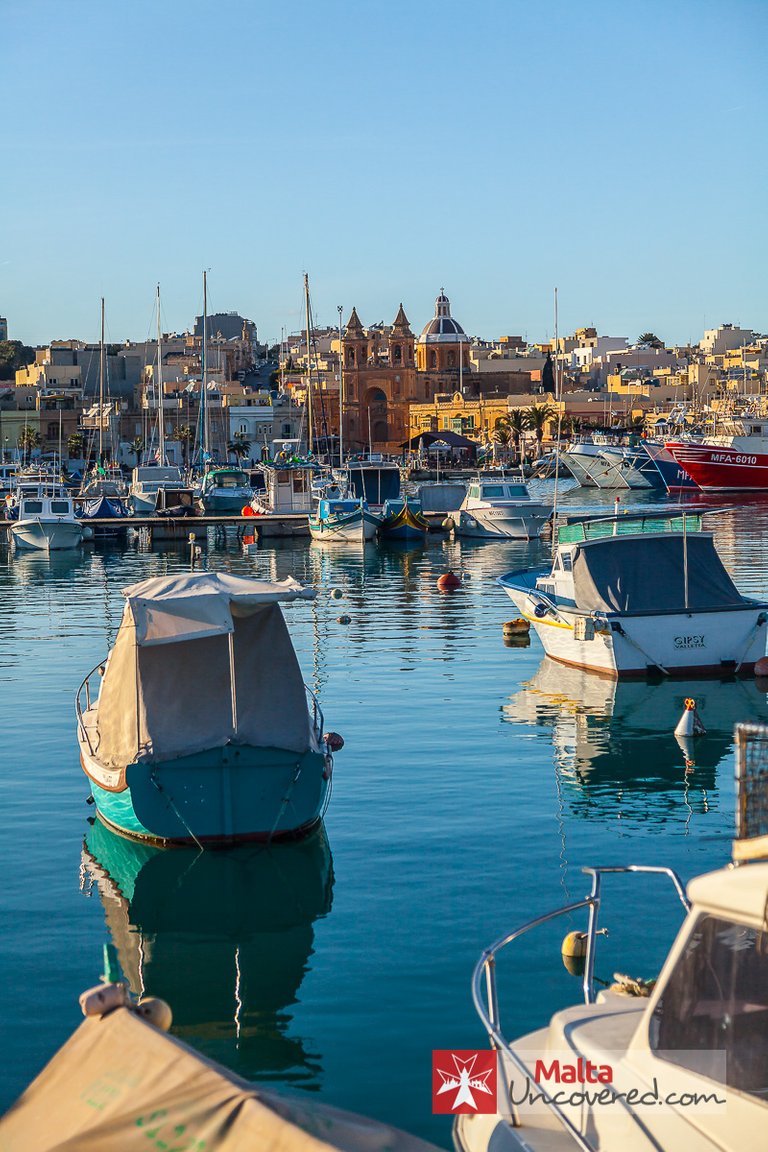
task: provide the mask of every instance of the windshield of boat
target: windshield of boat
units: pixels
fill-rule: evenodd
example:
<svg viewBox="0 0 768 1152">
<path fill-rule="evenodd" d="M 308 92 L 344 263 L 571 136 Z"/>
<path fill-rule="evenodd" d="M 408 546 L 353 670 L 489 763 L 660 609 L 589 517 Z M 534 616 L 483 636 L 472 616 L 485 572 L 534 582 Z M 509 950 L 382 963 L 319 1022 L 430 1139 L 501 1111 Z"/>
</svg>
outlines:
<svg viewBox="0 0 768 1152">
<path fill-rule="evenodd" d="M 230 488 L 242 487 L 247 486 L 247 477 L 245 473 L 237 471 L 238 472 L 227 472 L 217 473 L 213 475 L 213 482 L 217 487 Z"/>
<path fill-rule="evenodd" d="M 650 1026 L 650 1047 L 659 1057 L 768 1102 L 768 950 L 764 933 L 755 928 L 703 913 L 695 924 L 684 949 L 664 988 L 653 1014 Z"/>
</svg>

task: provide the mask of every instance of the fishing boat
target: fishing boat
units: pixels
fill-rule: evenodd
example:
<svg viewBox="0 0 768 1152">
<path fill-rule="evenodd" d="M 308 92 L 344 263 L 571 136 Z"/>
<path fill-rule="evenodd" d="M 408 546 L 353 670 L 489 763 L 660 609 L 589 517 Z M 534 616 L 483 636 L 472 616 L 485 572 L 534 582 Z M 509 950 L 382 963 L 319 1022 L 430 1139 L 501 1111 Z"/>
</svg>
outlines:
<svg viewBox="0 0 768 1152">
<path fill-rule="evenodd" d="M 14 547 L 20 550 L 33 550 L 52 551 L 78 548 L 84 538 L 84 526 L 76 516 L 74 502 L 71 495 L 60 486 L 40 484 L 21 488 L 14 503 L 10 532 Z"/>
<path fill-rule="evenodd" d="M 768 491 L 768 420 L 747 415 L 722 420 L 716 433 L 688 439 L 671 439 L 664 444 L 675 460 L 702 490 L 715 492 L 736 491 Z"/>
<path fill-rule="evenodd" d="M 190 537 L 201 538 L 207 535 L 207 526 L 203 521 L 203 508 L 200 499 L 196 497 L 193 489 L 187 486 L 179 487 L 161 485 L 156 493 L 154 514 L 148 525 L 152 540 L 157 541 L 188 541 Z"/>
<path fill-rule="evenodd" d="M 76 696 L 77 730 L 82 767 L 89 779 L 98 816 L 109 826 L 129 836 L 158 843 L 226 844 L 244 840 L 268 840 L 305 835 L 320 821 L 329 797 L 333 744 L 322 732 L 323 716 L 316 698 L 303 686 L 301 672 L 279 603 L 313 599 L 315 592 L 289 577 L 273 584 L 222 573 L 204 572 L 152 578 L 122 590 L 126 603 L 116 642 L 106 661 L 87 675 Z"/>
<path fill-rule="evenodd" d="M 577 438 L 566 448 L 562 458 L 569 472 L 581 485 L 609 489 L 647 489 L 658 486 L 656 470 L 649 466 L 649 459 L 638 444 L 633 443 L 633 436 L 628 437 L 619 430 L 592 433 L 588 438 Z"/>
<path fill-rule="evenodd" d="M 755 662 L 766 654 L 768 603 L 744 597 L 735 587 L 716 550 L 711 533 L 703 531 L 703 514 L 680 510 L 663 513 L 656 511 L 579 520 L 556 527 L 555 555 L 550 567 L 525 569 L 501 576 L 499 582 L 525 619 L 533 625 L 547 655 L 561 662 L 612 676 L 753 674 Z"/>
<path fill-rule="evenodd" d="M 381 517 L 371 513 L 365 501 L 361 499 L 333 499 L 323 498 L 318 503 L 316 512 L 308 518 L 310 534 L 314 541 L 363 544 L 374 539 L 381 525 Z"/>
<path fill-rule="evenodd" d="M 200 485 L 199 494 L 206 515 L 231 516 L 241 516 L 243 507 L 249 505 L 255 493 L 249 482 L 248 474 L 242 469 L 229 466 L 212 467 L 205 472 Z"/>
<path fill-rule="evenodd" d="M 150 516 L 155 514 L 159 490 L 176 491 L 185 489 L 187 486 L 181 470 L 177 465 L 140 465 L 133 469 L 131 483 L 129 489 L 129 504 L 134 516 Z"/>
<path fill-rule="evenodd" d="M 288 462 L 264 462 L 259 469 L 263 477 L 264 485 L 263 491 L 256 492 L 249 503 L 257 514 L 299 514 L 310 515 L 314 509 L 313 489 L 320 470 L 315 462 L 293 459 Z"/>
<path fill-rule="evenodd" d="M 497 1105 L 482 1115 L 473 1095 L 473 1107 L 455 1118 L 454 1143 L 461 1152 L 596 1152 L 621 1148 L 627 1152 L 672 1152 L 690 1148 L 706 1152 L 739 1152 L 764 1145 L 768 1109 L 768 952 L 764 947 L 766 894 L 768 890 L 768 830 L 766 786 L 768 779 L 768 729 L 761 725 L 736 726 L 738 817 L 731 864 L 695 879 L 686 887 L 670 867 L 637 865 L 583 868 L 591 884 L 587 896 L 512 929 L 483 952 L 472 976 L 472 1001 L 497 1056 L 484 1087 L 496 1071 Z M 616 974 L 611 988 L 596 993 L 595 966 L 604 881 L 626 875 L 668 879 L 685 912 L 682 925 L 655 982 Z M 498 958 L 512 944 L 540 926 L 567 916 L 569 928 L 586 913 L 586 932 L 569 932 L 562 944 L 566 968 L 581 979 L 583 1002 L 559 1011 L 539 1030 L 508 1040 L 508 1002 L 497 979 Z"/>
<path fill-rule="evenodd" d="M 383 508 L 380 532 L 383 539 L 394 541 L 409 542 L 423 542 L 426 538 L 429 528 L 428 520 L 422 515 L 420 502 L 404 496 L 396 499 L 385 501 Z"/>
<path fill-rule="evenodd" d="M 460 508 L 453 518 L 457 535 L 468 537 L 513 539 L 530 539 L 538 537 L 551 516 L 552 510 L 551 506 L 532 499 L 529 489 L 525 483 L 497 477 L 492 479 L 475 479 L 470 482 Z"/>
</svg>

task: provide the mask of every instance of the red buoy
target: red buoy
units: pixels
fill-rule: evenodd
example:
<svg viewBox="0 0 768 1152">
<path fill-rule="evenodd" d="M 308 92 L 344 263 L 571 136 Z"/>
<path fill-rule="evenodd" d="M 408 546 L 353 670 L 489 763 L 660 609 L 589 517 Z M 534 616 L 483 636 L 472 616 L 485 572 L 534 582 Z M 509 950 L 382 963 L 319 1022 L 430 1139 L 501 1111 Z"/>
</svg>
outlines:
<svg viewBox="0 0 768 1152">
<path fill-rule="evenodd" d="M 452 570 L 438 577 L 437 584 L 438 591 L 450 591 L 461 587 L 461 581 Z"/>
<path fill-rule="evenodd" d="M 255 512 L 253 508 L 249 505 L 247 505 L 242 507 L 241 511 L 241 515 L 244 517 L 254 516 Z"/>
</svg>

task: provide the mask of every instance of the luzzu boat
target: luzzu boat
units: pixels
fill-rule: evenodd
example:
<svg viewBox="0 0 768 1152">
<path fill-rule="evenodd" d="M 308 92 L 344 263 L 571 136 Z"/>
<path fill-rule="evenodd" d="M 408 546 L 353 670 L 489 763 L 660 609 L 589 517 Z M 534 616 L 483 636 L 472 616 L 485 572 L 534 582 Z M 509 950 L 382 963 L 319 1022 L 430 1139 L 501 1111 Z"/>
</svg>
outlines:
<svg viewBox="0 0 768 1152">
<path fill-rule="evenodd" d="M 328 542 L 363 543 L 373 540 L 381 524 L 381 518 L 370 511 L 365 501 L 361 499 L 331 499 L 323 498 L 318 503 L 317 512 L 309 518 L 309 528 L 312 539 Z"/>
<path fill-rule="evenodd" d="M 419 501 L 410 501 L 405 497 L 386 501 L 383 508 L 383 517 L 381 525 L 381 535 L 388 540 L 412 542 L 425 540 L 429 529 L 428 522 L 421 512 L 421 507 Z"/>
<path fill-rule="evenodd" d="M 232 843 L 243 840 L 269 840 L 304 835 L 320 821 L 329 797 L 332 757 L 318 703 L 306 687 L 278 602 L 314 598 L 315 592 L 291 578 L 272 584 L 225 574 L 205 572 L 149 579 L 124 590 L 126 604 L 116 642 L 105 663 L 90 673 L 79 689 L 76 704 L 81 764 L 90 781 L 98 815 L 107 825 L 127 835 L 156 843 Z M 102 674 L 97 697 L 92 684 Z"/>
<path fill-rule="evenodd" d="M 473 1002 L 495 1052 L 497 1101 L 484 1115 L 474 1094 L 473 1105 L 455 1118 L 454 1143 L 459 1152 L 654 1152 L 737 1152 L 764 1146 L 768 1117 L 768 951 L 765 947 L 765 912 L 768 893 L 768 828 L 766 786 L 768 779 L 768 727 L 737 725 L 738 829 L 730 865 L 692 880 L 686 890 L 671 868 L 634 865 L 582 869 L 592 879 L 588 896 L 515 928 L 484 951 L 473 973 Z M 656 982 L 617 976 L 612 988 L 595 993 L 595 959 L 603 880 L 615 874 L 642 874 L 668 877 L 687 913 Z M 506 1037 L 496 972 L 499 955 L 521 936 L 564 915 L 572 927 L 574 916 L 588 915 L 585 933 L 569 932 L 563 943 L 566 968 L 581 978 L 584 1003 L 556 1013 L 546 1027 L 512 1040 Z"/>
<path fill-rule="evenodd" d="M 702 531 L 702 515 L 679 510 L 668 513 L 653 512 L 585 519 L 556 528 L 556 550 L 551 568 L 526 569 L 501 576 L 499 582 L 526 620 L 533 624 L 548 656 L 563 663 L 613 676 L 753 674 L 756 661 L 766 654 L 768 603 L 749 599 L 738 591 L 716 552 L 711 534 Z"/>
</svg>

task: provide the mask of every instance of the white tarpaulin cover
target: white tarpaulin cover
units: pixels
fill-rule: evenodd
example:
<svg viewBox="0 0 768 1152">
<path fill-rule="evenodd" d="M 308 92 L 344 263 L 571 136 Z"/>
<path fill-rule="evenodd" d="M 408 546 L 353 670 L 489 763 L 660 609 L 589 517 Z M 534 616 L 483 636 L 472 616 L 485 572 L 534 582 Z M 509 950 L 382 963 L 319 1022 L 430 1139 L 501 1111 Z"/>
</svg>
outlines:
<svg viewBox="0 0 768 1152">
<path fill-rule="evenodd" d="M 137 1017 L 126 1008 L 118 1008 L 105 1017 L 87 1018 L 0 1122 L 0 1149 L 4 1152 L 146 1152 L 158 1149 L 183 1152 L 326 1152 L 329 1148 L 349 1152 L 436 1152 L 433 1146 L 381 1123 L 304 1100 L 288 1098 L 253 1087 Z"/>
<path fill-rule="evenodd" d="M 275 585 L 216 572 L 150 579 L 123 590 L 127 601 L 117 639 L 108 659 L 97 706 L 95 755 L 106 768 L 121 768 L 138 760 L 153 762 L 176 759 L 232 742 L 257 747 L 277 747 L 301 754 L 310 748 L 311 730 L 302 675 L 288 631 L 277 601 L 314 597 L 314 591 L 289 578 Z M 237 727 L 233 723 L 230 651 L 230 637 L 234 654 Z"/>
</svg>

